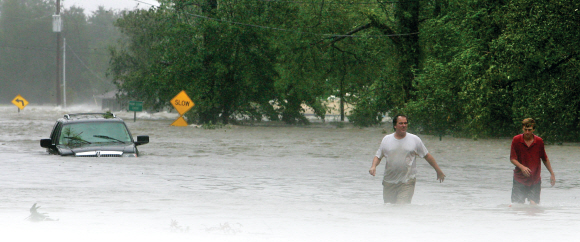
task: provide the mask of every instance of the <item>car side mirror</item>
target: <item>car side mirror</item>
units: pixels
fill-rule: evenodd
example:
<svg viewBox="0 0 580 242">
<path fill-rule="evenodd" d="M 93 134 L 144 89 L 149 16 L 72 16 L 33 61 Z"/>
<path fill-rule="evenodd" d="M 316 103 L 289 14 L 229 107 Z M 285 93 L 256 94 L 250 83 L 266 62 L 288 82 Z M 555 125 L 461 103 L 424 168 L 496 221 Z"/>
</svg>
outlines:
<svg viewBox="0 0 580 242">
<path fill-rule="evenodd" d="M 52 143 L 51 139 L 41 139 L 40 142 L 40 146 L 44 148 L 51 148 L 53 146 Z"/>
<path fill-rule="evenodd" d="M 145 144 L 149 143 L 149 136 L 147 135 L 140 135 L 142 136 L 137 136 L 137 142 L 135 142 L 135 144 L 136 146 Z"/>
</svg>

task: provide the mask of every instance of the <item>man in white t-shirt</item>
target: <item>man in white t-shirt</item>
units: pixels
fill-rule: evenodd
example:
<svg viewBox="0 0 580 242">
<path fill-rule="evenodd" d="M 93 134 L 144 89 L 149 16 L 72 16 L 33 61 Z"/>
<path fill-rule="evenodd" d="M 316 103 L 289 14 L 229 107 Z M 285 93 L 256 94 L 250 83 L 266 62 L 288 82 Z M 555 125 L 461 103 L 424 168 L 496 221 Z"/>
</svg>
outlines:
<svg viewBox="0 0 580 242">
<path fill-rule="evenodd" d="M 406 116 L 398 115 L 393 118 L 393 124 L 395 132 L 384 137 L 378 150 L 373 160 L 369 173 L 375 177 L 377 167 L 383 157 L 386 157 L 386 162 L 383 183 L 383 198 L 385 203 L 407 204 L 411 202 L 414 192 L 416 180 L 416 157 L 422 157 L 434 168 L 437 174 L 437 178 L 440 182 L 444 181 L 445 176 L 434 159 L 428 151 L 419 137 L 413 134 L 407 132 L 408 121 Z"/>
</svg>

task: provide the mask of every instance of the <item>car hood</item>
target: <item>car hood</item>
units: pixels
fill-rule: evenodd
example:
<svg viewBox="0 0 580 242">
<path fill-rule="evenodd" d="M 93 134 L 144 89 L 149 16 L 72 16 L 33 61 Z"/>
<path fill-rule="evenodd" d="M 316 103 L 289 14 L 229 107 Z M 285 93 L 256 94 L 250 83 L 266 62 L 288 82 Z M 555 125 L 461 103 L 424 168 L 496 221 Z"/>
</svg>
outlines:
<svg viewBox="0 0 580 242">
<path fill-rule="evenodd" d="M 134 144 L 119 144 L 117 145 L 100 145 L 88 146 L 76 147 L 72 148 L 67 146 L 61 146 L 57 147 L 61 155 L 65 155 L 85 157 L 121 157 L 125 153 L 136 153 Z"/>
</svg>

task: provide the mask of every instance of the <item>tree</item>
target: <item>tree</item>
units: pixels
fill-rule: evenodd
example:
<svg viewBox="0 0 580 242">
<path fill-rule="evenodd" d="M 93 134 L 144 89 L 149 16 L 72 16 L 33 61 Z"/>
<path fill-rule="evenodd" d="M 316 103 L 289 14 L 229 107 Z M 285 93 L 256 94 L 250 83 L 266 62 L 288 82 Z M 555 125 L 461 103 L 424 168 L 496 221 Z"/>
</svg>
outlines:
<svg viewBox="0 0 580 242">
<path fill-rule="evenodd" d="M 120 89 L 130 97 L 141 97 L 149 107 L 160 108 L 170 105 L 168 101 L 181 89 L 188 92 L 196 104 L 192 112 L 187 115 L 191 120 L 204 123 L 213 122 L 227 123 L 239 117 L 261 120 L 263 114 L 275 119 L 270 101 L 278 99 L 274 90 L 275 66 L 274 49 L 269 41 L 269 32 L 232 23 L 239 22 L 244 19 L 257 23 L 279 19 L 271 8 L 276 8 L 280 4 L 230 4 L 225 0 L 219 9 L 213 7 L 213 1 L 181 1 L 177 2 L 167 1 L 158 8 L 154 8 L 144 11 L 126 12 L 117 24 L 128 37 L 127 50 L 112 50 L 112 72 Z"/>
<path fill-rule="evenodd" d="M 365 6 L 360 15 L 352 17 L 358 24 L 348 29 L 342 29 L 346 37 L 355 34 L 369 38 L 364 41 L 357 42 L 354 53 L 366 57 L 362 63 L 357 57 L 357 64 L 365 63 L 372 67 L 380 66 L 380 68 L 372 68 L 363 82 L 359 82 L 354 89 L 357 95 L 352 98 L 352 103 L 357 106 L 349 117 L 355 124 L 365 126 L 380 123 L 384 114 L 395 111 L 403 107 L 409 101 L 413 99 L 415 84 L 415 72 L 421 65 L 421 49 L 419 45 L 419 18 L 421 11 L 420 1 L 405 1 L 394 3 L 380 3 L 370 6 Z M 378 44 L 372 35 L 381 35 L 385 39 L 377 49 L 370 46 Z M 356 71 L 356 67 L 342 72 L 351 73 L 355 76 L 365 72 Z M 332 46 L 339 42 L 344 42 L 347 38 L 343 36 L 331 41 Z"/>
<path fill-rule="evenodd" d="M 519 124 L 523 118 L 534 117 L 541 125 L 540 132 L 548 140 L 575 140 L 578 124 L 577 112 L 578 108 L 577 91 L 578 76 L 577 65 L 578 26 L 576 22 L 579 16 L 571 1 L 454 1 L 442 6 L 439 17 L 427 21 L 424 28 L 425 40 L 422 45 L 426 53 L 425 66 L 419 76 L 417 98 L 411 102 L 407 111 L 415 113 L 419 118 L 414 120 L 429 132 L 439 133 L 452 132 L 456 134 L 475 137 L 482 136 L 508 136 L 520 132 Z"/>
<path fill-rule="evenodd" d="M 101 94 L 115 89 L 116 88 L 111 78 L 106 74 L 109 67 L 109 47 L 117 45 L 120 38 L 122 38 L 120 31 L 114 25 L 115 21 L 120 17 L 120 12 L 110 9 L 105 9 L 104 7 L 100 7 L 90 15 L 87 20 L 87 36 L 89 49 L 88 50 L 88 58 L 87 65 L 91 67 L 91 71 L 85 71 L 84 77 L 90 85 L 93 94 Z"/>
<path fill-rule="evenodd" d="M 506 6 L 506 10 L 502 22 L 506 27 L 504 34 L 492 44 L 496 51 L 496 58 L 501 65 L 498 72 L 504 73 L 501 87 L 509 88 L 513 92 L 512 119 L 514 126 L 520 123 L 523 118 L 534 117 L 540 125 L 540 132 L 546 140 L 559 142 L 571 140 L 577 140 L 580 123 L 578 115 L 580 108 L 580 91 L 577 87 L 580 82 L 579 60 L 580 52 L 577 48 L 580 44 L 580 11 L 575 1 L 566 0 L 554 1 L 537 1 L 517 0 Z"/>
<path fill-rule="evenodd" d="M 178 90 L 186 90 L 195 97 L 196 106 L 189 118 L 202 122 L 226 122 L 242 118 L 258 120 L 265 116 L 272 120 L 281 119 L 288 123 L 308 123 L 303 113 L 306 106 L 313 108 L 317 116 L 324 118 L 327 111 L 322 101 L 333 94 L 356 107 L 348 116 L 350 121 L 362 126 L 378 124 L 386 114 L 407 113 L 418 131 L 442 136 L 448 134 L 475 137 L 508 136 L 518 132 L 519 122 L 525 117 L 535 117 L 545 129 L 542 134 L 548 139 L 563 140 L 576 139 L 579 124 L 578 69 L 579 14 L 572 0 L 546 1 L 516 0 L 414 1 L 359 3 L 337 0 L 299 2 L 265 1 L 182 1 L 164 0 L 161 8 L 125 14 L 118 24 L 127 36 L 127 50 L 113 50 L 112 70 L 120 88 L 130 96 L 143 96 L 151 107 L 163 108 Z"/>
</svg>

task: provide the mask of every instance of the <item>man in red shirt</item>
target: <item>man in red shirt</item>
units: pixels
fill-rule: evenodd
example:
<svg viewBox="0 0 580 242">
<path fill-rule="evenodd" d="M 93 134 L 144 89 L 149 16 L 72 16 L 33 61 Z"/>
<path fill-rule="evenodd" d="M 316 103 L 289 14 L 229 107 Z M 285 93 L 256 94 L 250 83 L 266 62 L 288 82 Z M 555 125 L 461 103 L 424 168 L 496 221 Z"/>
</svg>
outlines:
<svg viewBox="0 0 580 242">
<path fill-rule="evenodd" d="M 550 180 L 551 186 L 555 186 L 555 176 L 549 160 L 544 148 L 544 143 L 541 138 L 533 134 L 536 126 L 535 121 L 531 118 L 527 118 L 522 121 L 523 134 L 517 135 L 512 140 L 510 157 L 511 163 L 515 165 L 513 184 L 511 199 L 512 203 L 525 203 L 526 197 L 532 205 L 540 204 L 541 180 L 541 168 L 540 159 L 551 174 Z"/>
</svg>

